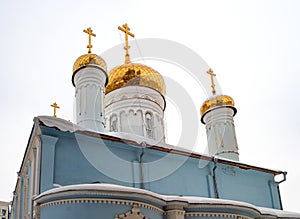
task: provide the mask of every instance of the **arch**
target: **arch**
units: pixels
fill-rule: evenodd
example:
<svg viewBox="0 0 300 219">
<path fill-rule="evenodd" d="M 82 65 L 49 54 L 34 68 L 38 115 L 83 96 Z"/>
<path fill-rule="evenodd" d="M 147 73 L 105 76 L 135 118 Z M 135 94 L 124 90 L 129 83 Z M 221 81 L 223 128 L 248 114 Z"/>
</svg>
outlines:
<svg viewBox="0 0 300 219">
<path fill-rule="evenodd" d="M 117 132 L 118 130 L 118 118 L 116 114 L 112 114 L 110 117 L 110 131 L 113 132 Z"/>
<path fill-rule="evenodd" d="M 120 100 L 124 100 L 129 98 L 125 95 L 122 95 L 120 99 Z"/>
<path fill-rule="evenodd" d="M 153 121 L 153 114 L 151 112 L 147 111 L 145 114 L 145 119 L 146 133 L 146 137 L 150 138 L 154 138 Z"/>
</svg>

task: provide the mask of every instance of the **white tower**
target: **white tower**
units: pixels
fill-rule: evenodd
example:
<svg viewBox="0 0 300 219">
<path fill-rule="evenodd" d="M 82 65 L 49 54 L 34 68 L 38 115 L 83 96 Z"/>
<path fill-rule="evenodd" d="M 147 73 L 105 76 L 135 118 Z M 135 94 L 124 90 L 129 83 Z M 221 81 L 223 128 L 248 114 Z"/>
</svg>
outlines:
<svg viewBox="0 0 300 219">
<path fill-rule="evenodd" d="M 239 157 L 237 141 L 236 136 L 234 122 L 233 118 L 237 111 L 234 105 L 234 100 L 230 96 L 224 95 L 216 95 L 214 81 L 212 76 L 216 76 L 211 69 L 207 73 L 211 75 L 212 86 L 212 92 L 213 96 L 204 102 L 201 108 L 201 122 L 206 125 L 206 129 L 208 144 L 208 151 L 209 155 L 232 160 L 238 161 Z"/>
<path fill-rule="evenodd" d="M 88 29 L 83 31 L 88 34 L 89 38 L 88 50 L 88 54 L 83 55 L 78 58 L 75 62 L 73 67 L 73 71 L 72 82 L 75 88 L 75 103 L 74 112 L 76 123 L 81 126 L 85 128 L 100 132 L 104 131 L 104 99 L 105 87 L 107 82 L 106 63 L 102 58 L 95 54 L 91 54 L 91 36 L 97 36 L 93 33 L 91 28 L 86 28 Z"/>
<path fill-rule="evenodd" d="M 126 52 L 125 59 L 125 64 L 114 68 L 109 73 L 109 81 L 106 87 L 105 105 L 106 119 L 106 131 L 111 132 L 121 132 L 130 133 L 148 138 L 156 141 L 157 142 L 165 142 L 164 121 L 165 99 L 165 84 L 162 76 L 156 70 L 144 65 L 135 63 L 131 63 L 128 51 L 129 47 L 128 42 L 128 35 L 134 37 L 134 35 L 129 32 L 130 28 L 126 24 L 118 28 L 125 33 L 125 47 Z"/>
</svg>

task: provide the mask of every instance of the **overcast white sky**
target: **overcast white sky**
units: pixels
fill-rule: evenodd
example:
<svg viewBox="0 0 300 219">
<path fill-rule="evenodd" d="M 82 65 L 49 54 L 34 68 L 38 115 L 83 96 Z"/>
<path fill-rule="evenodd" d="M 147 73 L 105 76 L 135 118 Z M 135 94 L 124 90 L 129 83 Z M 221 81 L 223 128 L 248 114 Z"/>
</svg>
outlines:
<svg viewBox="0 0 300 219">
<path fill-rule="evenodd" d="M 71 83 L 72 67 L 77 57 L 86 52 L 86 36 L 82 33 L 82 29 L 91 26 L 97 36 L 93 43 L 93 52 L 100 54 L 104 51 L 120 43 L 121 39 L 117 26 L 127 22 L 137 38 L 160 38 L 176 41 L 192 49 L 202 57 L 215 72 L 223 92 L 234 97 L 238 111 L 235 120 L 241 162 L 259 166 L 288 171 L 287 181 L 280 185 L 283 206 L 285 210 L 300 212 L 299 197 L 299 185 L 300 175 L 298 158 L 300 151 L 298 140 L 300 124 L 300 96 L 300 60 L 300 2 L 296 0 L 251 0 L 167 1 L 99 1 L 84 1 L 70 0 L 66 1 L 2 0 L 0 11 L 0 25 L 1 29 L 0 42 L 0 92 L 1 108 L 0 119 L 1 123 L 0 170 L 0 200 L 10 201 L 17 177 L 16 173 L 19 169 L 33 123 L 32 119 L 38 115 L 52 115 L 52 109 L 48 106 L 56 100 L 61 107 L 58 113 L 59 117 L 69 120 L 73 119 L 72 113 L 74 89 Z M 195 105 L 199 108 L 206 97 L 204 93 L 194 91 Z M 205 131 L 201 125 L 200 136 L 202 144 L 198 148 L 205 148 Z M 165 74 L 172 76 L 172 72 L 165 72 Z M 170 143 L 175 141 L 169 136 Z M 167 133 L 172 133 L 170 126 Z M 199 115 L 194 116 L 199 121 Z"/>
</svg>

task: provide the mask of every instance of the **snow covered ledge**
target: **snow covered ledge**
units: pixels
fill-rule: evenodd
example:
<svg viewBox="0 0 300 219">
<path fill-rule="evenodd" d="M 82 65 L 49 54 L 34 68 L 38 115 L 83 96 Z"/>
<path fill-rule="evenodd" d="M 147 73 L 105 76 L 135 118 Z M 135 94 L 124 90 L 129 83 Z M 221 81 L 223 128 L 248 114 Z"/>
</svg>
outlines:
<svg viewBox="0 0 300 219">
<path fill-rule="evenodd" d="M 63 186 L 49 190 L 41 194 L 34 198 L 34 202 L 36 207 L 36 211 L 41 213 L 41 218 L 50 218 L 48 217 L 42 217 L 43 213 L 43 208 L 47 207 L 44 214 L 50 215 L 59 210 L 58 206 L 67 205 L 72 209 L 72 205 L 74 205 L 74 212 L 70 211 L 68 217 L 73 217 L 76 213 L 76 209 L 82 209 L 86 211 L 93 209 L 95 212 L 100 208 L 102 213 L 111 218 L 124 218 L 119 216 L 121 209 L 125 209 L 121 212 L 125 215 L 130 214 L 144 215 L 146 219 L 148 214 L 153 218 L 162 218 L 166 214 L 168 219 L 183 219 L 187 217 L 204 217 L 208 218 L 212 217 L 250 219 L 251 218 L 300 218 L 300 214 L 285 211 L 259 207 L 243 202 L 219 199 L 185 196 L 167 196 L 159 194 L 146 190 L 110 184 L 81 184 L 76 185 Z M 90 219 L 99 218 L 99 215 L 89 217 Z"/>
</svg>

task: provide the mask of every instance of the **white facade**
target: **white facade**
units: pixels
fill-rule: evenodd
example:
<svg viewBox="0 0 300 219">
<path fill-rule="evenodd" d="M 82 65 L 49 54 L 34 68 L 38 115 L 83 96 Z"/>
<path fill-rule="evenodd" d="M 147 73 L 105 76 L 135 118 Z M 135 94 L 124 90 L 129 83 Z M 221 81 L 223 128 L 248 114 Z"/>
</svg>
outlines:
<svg viewBox="0 0 300 219">
<path fill-rule="evenodd" d="M 74 80 L 75 90 L 75 107 L 74 112 L 75 118 L 76 124 L 77 124 L 87 129 L 90 129 L 94 131 L 100 132 L 104 131 L 104 104 L 105 86 L 107 78 L 106 72 L 102 68 L 93 65 L 89 65 L 84 68 L 79 69 L 78 72 L 75 72 Z"/>
<path fill-rule="evenodd" d="M 163 96 L 157 91 L 151 88 L 140 86 L 125 86 L 108 93 L 105 97 L 106 128 L 106 131 L 111 132 L 122 132 L 131 133 L 152 139 L 159 143 L 165 143 L 164 122 L 164 115 L 165 101 Z"/>
<path fill-rule="evenodd" d="M 234 122 L 233 117 L 235 113 L 234 108 L 222 106 L 210 110 L 203 116 L 202 120 L 206 127 L 207 136 L 208 144 L 208 151 L 209 155 L 228 159 L 237 161 L 239 160 L 238 147 L 235 130 Z"/>
</svg>

